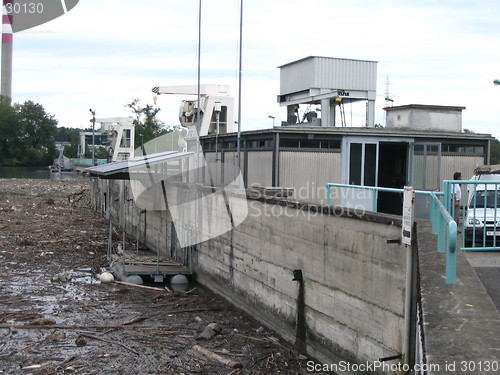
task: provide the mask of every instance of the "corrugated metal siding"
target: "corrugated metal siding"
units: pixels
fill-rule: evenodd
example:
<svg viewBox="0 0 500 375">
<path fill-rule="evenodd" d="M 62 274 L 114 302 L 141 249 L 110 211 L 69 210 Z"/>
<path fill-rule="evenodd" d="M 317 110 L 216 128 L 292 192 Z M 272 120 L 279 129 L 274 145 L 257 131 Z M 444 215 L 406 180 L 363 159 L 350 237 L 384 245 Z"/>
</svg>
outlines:
<svg viewBox="0 0 500 375">
<path fill-rule="evenodd" d="M 239 172 L 237 165 L 236 152 L 233 151 L 229 152 L 224 152 L 224 162 L 222 166 L 223 172 L 224 173 L 223 178 L 224 179 L 223 184 L 228 184 L 235 180 Z M 241 161 L 240 165 L 243 168 L 245 160 L 244 152 L 240 152 Z"/>
<path fill-rule="evenodd" d="M 310 152 L 280 151 L 280 157 L 279 186 L 284 187 L 291 187 L 295 188 L 295 193 L 294 198 L 316 203 L 326 203 L 326 183 L 340 183 L 341 175 L 341 156 L 340 152 Z"/>
<path fill-rule="evenodd" d="M 442 180 L 452 180 L 455 172 L 461 172 L 464 179 L 469 179 L 474 173 L 474 169 L 478 166 L 484 164 L 484 157 L 480 156 L 466 156 L 446 155 L 441 157 L 441 168 L 440 181 L 437 181 L 438 177 L 438 155 L 427 155 L 427 165 L 424 164 L 424 155 L 415 155 L 414 160 L 414 172 L 413 185 L 415 189 L 438 190 L 442 190 Z M 425 179 L 425 185 L 422 184 Z"/>
<path fill-rule="evenodd" d="M 280 68 L 280 95 L 302 91 L 313 87 L 314 77 L 313 73 L 314 69 L 314 63 L 313 59 L 307 59 Z"/>
<path fill-rule="evenodd" d="M 449 156 L 447 155 L 442 157 L 442 172 L 441 174 L 442 180 L 453 180 L 453 174 L 458 171 L 462 173 L 462 179 L 470 179 L 474 174 L 474 169 L 479 166 L 484 164 L 484 157 L 478 156 Z"/>
<path fill-rule="evenodd" d="M 343 59 L 320 57 L 314 57 L 312 58 L 303 60 L 281 67 L 280 76 L 280 95 L 303 91 L 312 88 L 323 88 L 370 91 L 376 91 L 377 62 L 371 61 L 367 61 Z"/>
<path fill-rule="evenodd" d="M 362 61 L 342 59 L 333 59 L 316 57 L 314 67 L 314 87 L 324 88 L 328 88 L 375 91 L 376 85 L 377 63 L 368 61 Z"/>
<path fill-rule="evenodd" d="M 425 163 L 425 155 L 414 155 L 414 168 L 413 185 L 415 189 L 432 190 L 440 190 L 438 179 L 438 155 L 427 155 L 427 162 Z"/>
<path fill-rule="evenodd" d="M 247 186 L 254 184 L 258 184 L 262 186 L 272 186 L 272 175 L 273 153 L 272 151 L 248 151 L 248 157 Z"/>
</svg>

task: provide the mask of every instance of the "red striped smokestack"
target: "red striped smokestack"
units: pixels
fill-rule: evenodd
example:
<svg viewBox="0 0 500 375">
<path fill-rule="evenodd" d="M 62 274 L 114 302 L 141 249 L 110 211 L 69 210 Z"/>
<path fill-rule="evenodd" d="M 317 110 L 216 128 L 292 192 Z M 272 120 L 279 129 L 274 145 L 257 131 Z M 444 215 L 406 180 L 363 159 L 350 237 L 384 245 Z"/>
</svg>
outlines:
<svg viewBox="0 0 500 375">
<path fill-rule="evenodd" d="M 2 44 L 1 67 L 1 75 L 0 79 L 1 81 L 0 94 L 12 98 L 12 62 L 13 40 L 12 16 L 8 15 L 6 6 L 10 5 L 12 8 L 14 0 L 3 0 L 2 32 Z"/>
</svg>

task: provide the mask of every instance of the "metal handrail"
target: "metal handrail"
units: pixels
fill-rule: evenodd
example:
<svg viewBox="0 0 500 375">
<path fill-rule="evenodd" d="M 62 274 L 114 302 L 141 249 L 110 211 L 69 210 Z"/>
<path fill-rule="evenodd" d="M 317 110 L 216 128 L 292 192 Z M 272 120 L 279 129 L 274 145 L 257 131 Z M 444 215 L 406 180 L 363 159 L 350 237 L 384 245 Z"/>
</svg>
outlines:
<svg viewBox="0 0 500 375">
<path fill-rule="evenodd" d="M 457 224 L 439 198 L 444 196 L 445 201 L 447 200 L 445 192 L 439 192 L 419 190 L 415 190 L 415 194 L 430 196 L 430 201 L 429 220 L 432 224 L 433 233 L 438 234 L 438 245 L 437 252 L 446 252 L 446 283 L 451 284 L 456 283 L 456 260 L 457 230 Z M 404 193 L 404 189 L 380 187 L 354 185 L 331 183 L 326 184 L 327 201 L 327 205 L 331 207 L 331 187 L 371 190 L 375 192 L 372 205 L 373 212 L 377 212 L 376 208 L 377 204 L 377 195 L 378 191 L 398 193 Z"/>
</svg>

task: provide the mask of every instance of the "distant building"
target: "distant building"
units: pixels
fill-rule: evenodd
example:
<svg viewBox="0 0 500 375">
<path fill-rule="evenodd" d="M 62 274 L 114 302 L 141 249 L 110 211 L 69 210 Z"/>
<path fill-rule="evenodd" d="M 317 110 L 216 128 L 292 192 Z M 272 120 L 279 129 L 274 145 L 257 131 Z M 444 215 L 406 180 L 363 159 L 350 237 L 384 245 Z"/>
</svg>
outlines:
<svg viewBox="0 0 500 375">
<path fill-rule="evenodd" d="M 423 105 L 412 104 L 408 105 L 388 107 L 384 108 L 386 112 L 386 128 L 391 129 L 404 129 L 438 131 L 462 132 L 462 112 L 466 107 L 430 105 Z"/>
</svg>

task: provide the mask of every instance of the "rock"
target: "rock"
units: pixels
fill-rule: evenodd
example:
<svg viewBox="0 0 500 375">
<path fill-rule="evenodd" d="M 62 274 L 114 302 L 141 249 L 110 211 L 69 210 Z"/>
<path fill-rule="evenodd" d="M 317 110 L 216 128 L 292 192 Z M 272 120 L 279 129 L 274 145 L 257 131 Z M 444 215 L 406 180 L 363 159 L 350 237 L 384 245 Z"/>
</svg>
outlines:
<svg viewBox="0 0 500 375">
<path fill-rule="evenodd" d="M 67 337 L 66 336 L 63 332 L 60 332 L 56 330 L 54 330 L 47 338 L 51 341 L 58 341 L 63 340 Z"/>
<path fill-rule="evenodd" d="M 82 336 L 80 335 L 76 338 L 75 343 L 78 346 L 85 346 L 87 344 L 87 340 Z"/>
<path fill-rule="evenodd" d="M 193 319 L 195 319 L 195 321 L 199 323 L 200 322 L 202 322 L 202 319 L 198 316 L 197 316 Z"/>
<path fill-rule="evenodd" d="M 221 326 L 217 323 L 209 323 L 203 331 L 196 339 L 197 340 L 205 340 L 207 341 L 211 339 L 217 334 L 221 332 L 222 330 Z"/>
<path fill-rule="evenodd" d="M 105 272 L 104 272 L 99 275 L 98 276 L 99 280 L 103 283 L 109 283 L 114 281 L 114 277 L 113 274 L 107 271 Z"/>
<path fill-rule="evenodd" d="M 265 330 L 263 326 L 261 326 L 255 331 L 258 333 L 263 333 Z"/>
</svg>

